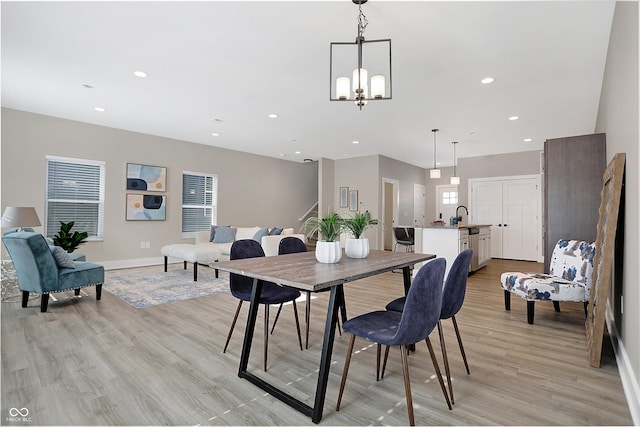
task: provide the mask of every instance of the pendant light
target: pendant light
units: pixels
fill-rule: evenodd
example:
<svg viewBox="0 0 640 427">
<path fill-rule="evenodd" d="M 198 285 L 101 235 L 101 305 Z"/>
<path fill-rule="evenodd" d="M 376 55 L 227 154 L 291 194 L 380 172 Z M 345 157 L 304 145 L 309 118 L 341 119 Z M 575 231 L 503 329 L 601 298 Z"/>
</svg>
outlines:
<svg viewBox="0 0 640 427">
<path fill-rule="evenodd" d="M 433 179 L 439 179 L 441 176 L 441 170 L 436 168 L 436 133 L 440 130 L 438 129 L 432 129 L 431 131 L 433 132 L 434 138 L 434 165 L 433 169 L 430 170 L 430 178 Z"/>
<path fill-rule="evenodd" d="M 450 180 L 450 184 L 455 185 L 459 185 L 460 183 L 460 178 L 461 177 L 457 176 L 456 169 L 456 146 L 458 142 L 456 141 L 452 141 L 454 154 L 453 172 L 453 176 L 451 176 Z"/>
</svg>

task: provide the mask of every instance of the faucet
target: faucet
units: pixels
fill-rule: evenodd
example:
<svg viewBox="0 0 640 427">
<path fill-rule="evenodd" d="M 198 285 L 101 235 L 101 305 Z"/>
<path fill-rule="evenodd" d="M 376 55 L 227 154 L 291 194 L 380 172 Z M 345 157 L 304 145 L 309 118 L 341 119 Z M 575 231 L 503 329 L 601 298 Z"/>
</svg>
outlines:
<svg viewBox="0 0 640 427">
<path fill-rule="evenodd" d="M 465 212 L 467 216 L 469 215 L 467 207 L 463 205 L 459 205 L 456 209 L 456 223 L 460 223 L 462 219 L 462 216 L 458 216 L 458 211 L 460 208 L 464 208 Z"/>
</svg>

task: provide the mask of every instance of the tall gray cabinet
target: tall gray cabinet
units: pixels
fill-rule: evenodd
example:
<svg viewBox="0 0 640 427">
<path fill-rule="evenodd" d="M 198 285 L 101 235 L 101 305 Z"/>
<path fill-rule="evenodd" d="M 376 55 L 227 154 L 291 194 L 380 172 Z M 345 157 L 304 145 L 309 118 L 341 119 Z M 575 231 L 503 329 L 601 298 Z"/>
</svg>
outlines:
<svg viewBox="0 0 640 427">
<path fill-rule="evenodd" d="M 606 165 L 606 138 L 604 133 L 551 139 L 544 142 L 544 252 L 545 272 L 549 272 L 549 265 L 554 246 L 559 239 L 570 239 L 592 241 L 596 241 L 596 230 L 599 217 L 600 195 L 602 187 L 602 178 Z"/>
</svg>

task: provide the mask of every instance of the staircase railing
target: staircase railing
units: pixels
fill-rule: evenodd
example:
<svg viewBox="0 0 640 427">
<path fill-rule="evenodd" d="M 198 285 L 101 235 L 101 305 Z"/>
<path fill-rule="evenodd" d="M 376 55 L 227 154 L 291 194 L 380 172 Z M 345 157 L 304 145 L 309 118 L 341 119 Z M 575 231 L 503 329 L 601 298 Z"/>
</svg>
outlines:
<svg viewBox="0 0 640 427">
<path fill-rule="evenodd" d="M 312 213 L 316 212 L 319 202 L 320 201 L 316 201 L 299 219 L 298 217 L 298 221 L 302 222 L 304 220 Z M 313 240 L 312 239 L 312 237 L 316 234 L 315 231 L 311 230 L 305 236 L 307 241 Z"/>
</svg>

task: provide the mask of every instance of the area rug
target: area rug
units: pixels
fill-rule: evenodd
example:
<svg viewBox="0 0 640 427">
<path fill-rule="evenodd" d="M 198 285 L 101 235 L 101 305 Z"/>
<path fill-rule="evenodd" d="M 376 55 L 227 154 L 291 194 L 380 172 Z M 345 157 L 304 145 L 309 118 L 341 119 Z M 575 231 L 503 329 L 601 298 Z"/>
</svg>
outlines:
<svg viewBox="0 0 640 427">
<path fill-rule="evenodd" d="M 220 272 L 217 280 L 214 269 L 199 265 L 198 272 L 198 280 L 194 283 L 193 276 L 193 266 L 189 265 L 188 269 L 183 269 L 182 263 L 173 265 L 169 265 L 168 272 L 163 272 L 163 266 L 158 266 L 111 270 L 105 271 L 105 282 L 102 288 L 136 308 L 141 308 L 208 295 L 218 292 L 225 292 L 229 291 L 228 273 Z"/>
</svg>

